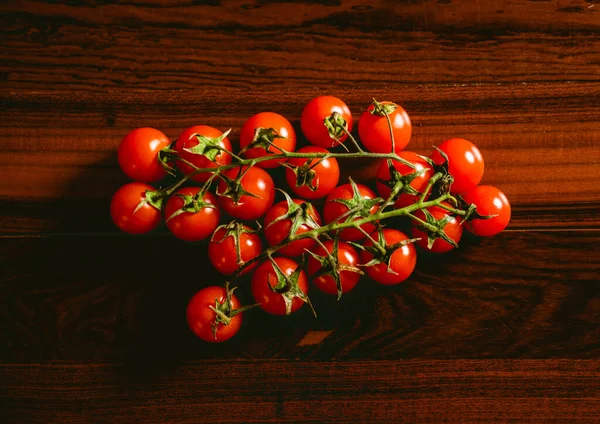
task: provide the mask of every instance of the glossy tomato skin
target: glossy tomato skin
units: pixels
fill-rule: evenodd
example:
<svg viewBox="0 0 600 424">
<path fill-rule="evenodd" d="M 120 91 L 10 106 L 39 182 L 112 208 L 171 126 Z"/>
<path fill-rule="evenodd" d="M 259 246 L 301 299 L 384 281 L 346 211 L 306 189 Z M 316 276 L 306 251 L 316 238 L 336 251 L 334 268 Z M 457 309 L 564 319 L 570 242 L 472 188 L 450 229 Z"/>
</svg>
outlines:
<svg viewBox="0 0 600 424">
<path fill-rule="evenodd" d="M 277 275 L 270 260 L 260 264 L 253 274 L 251 284 L 251 290 L 256 303 L 258 303 L 262 309 L 271 314 L 278 315 L 285 315 L 286 311 L 285 302 L 281 294 L 276 293 L 268 287 L 277 287 Z M 291 275 L 299 267 L 298 263 L 291 259 L 283 257 L 276 257 L 274 259 L 281 270 L 285 275 Z M 308 294 L 308 284 L 305 272 L 301 271 L 298 281 L 298 286 L 303 293 Z M 300 298 L 295 297 L 292 301 L 291 313 L 297 311 L 304 303 Z"/>
<path fill-rule="evenodd" d="M 271 112 L 262 112 L 251 117 L 242 125 L 240 136 L 240 148 L 243 149 L 248 145 L 253 142 L 256 128 L 274 129 L 281 138 L 276 138 L 272 141 L 275 146 L 268 147 L 269 154 L 280 154 L 283 152 L 278 147 L 288 152 L 294 152 L 296 145 L 296 135 L 292 125 L 284 116 Z M 255 147 L 249 149 L 244 152 L 245 157 L 251 159 L 266 156 L 268 151 L 261 147 Z M 261 162 L 256 165 L 263 168 L 274 168 L 280 165 L 286 159 L 275 159 Z"/>
<path fill-rule="evenodd" d="M 447 154 L 449 162 L 449 172 L 455 178 L 450 188 L 451 193 L 455 194 L 469 191 L 479 184 L 483 176 L 484 170 L 484 162 L 483 157 L 480 151 L 474 144 L 467 140 L 459 138 L 455 138 L 444 141 L 438 148 Z M 436 164 L 441 164 L 445 162 L 443 157 L 437 150 L 432 153 L 431 157 Z"/>
<path fill-rule="evenodd" d="M 316 190 L 311 190 L 309 186 L 305 185 L 298 187 L 296 184 L 296 176 L 291 169 L 286 168 L 285 173 L 286 181 L 292 191 L 297 195 L 303 198 L 313 200 L 327 196 L 338 184 L 340 175 L 340 171 L 338 163 L 335 158 L 328 158 L 321 161 L 311 169 L 316 173 L 314 183 Z M 327 149 L 316 146 L 307 146 L 298 150 L 298 153 L 328 153 Z M 289 160 L 289 164 L 293 166 L 301 166 L 309 161 L 311 165 L 317 163 L 320 159 L 313 159 L 293 158 Z"/>
<path fill-rule="evenodd" d="M 194 334 L 203 340 L 213 343 L 225 342 L 238 333 L 242 324 L 242 312 L 232 317 L 230 323 L 226 325 L 219 323 L 217 329 L 215 338 L 212 325 L 215 322 L 216 314 L 209 306 L 215 306 L 217 300 L 221 303 L 225 303 L 227 296 L 226 291 L 224 287 L 214 286 L 209 286 L 197 292 L 190 300 L 187 307 L 186 314 L 187 321 L 190 328 Z M 239 300 L 233 293 L 231 296 L 232 310 L 239 309 L 241 305 Z"/>
<path fill-rule="evenodd" d="M 288 213 L 288 202 L 284 200 L 274 205 L 266 215 L 263 226 L 265 238 L 271 246 L 276 245 L 286 239 L 290 233 L 292 225 L 292 219 L 287 219 L 281 220 L 270 225 L 276 219 Z M 306 250 L 310 250 L 316 242 L 310 238 L 297 240 L 288 244 L 284 247 L 278 250 L 278 253 L 284 256 L 293 257 L 302 255 Z M 314 221 L 321 226 L 321 218 L 313 206 L 311 215 Z M 296 234 L 302 234 L 312 229 L 303 223 L 298 229 Z M 306 202 L 300 199 L 292 199 L 298 205 Z"/>
<path fill-rule="evenodd" d="M 183 131 L 175 143 L 175 149 L 182 158 L 199 168 L 213 168 L 231 163 L 232 157 L 228 153 L 220 152 L 216 157 L 214 162 L 203 155 L 195 154 L 183 150 L 198 145 L 198 141 L 194 134 L 199 134 L 207 137 L 214 138 L 220 137 L 223 133 L 219 130 L 213 127 L 202 125 L 191 127 Z M 187 164 L 181 161 L 176 161 L 177 166 L 181 172 L 187 175 L 194 172 L 194 168 Z M 209 172 L 205 172 L 194 175 L 191 179 L 198 182 L 205 182 L 213 175 Z M 218 144 L 223 148 L 231 152 L 232 148 L 231 144 L 227 137 Z"/>
<path fill-rule="evenodd" d="M 237 261 L 235 243 L 233 235 L 229 235 L 225 236 L 227 232 L 225 228 L 219 228 L 214 233 L 209 243 L 208 250 L 208 254 L 210 261 L 217 271 L 225 275 L 230 275 L 237 271 L 239 267 Z M 258 256 L 262 251 L 262 243 L 260 238 L 257 233 L 242 232 L 239 241 L 240 245 L 241 259 L 246 262 Z M 257 266 L 256 262 L 244 269 L 241 275 L 244 275 Z M 251 231 L 250 227 L 244 226 L 246 230 Z"/>
<path fill-rule="evenodd" d="M 504 230 L 508 226 L 511 216 L 511 207 L 509 202 L 504 193 L 495 187 L 483 185 L 477 187 L 462 195 L 463 199 L 469 204 L 475 204 L 477 207 L 477 212 L 481 215 L 496 215 L 495 217 L 487 219 L 475 219 L 465 224 L 468 231 L 479 236 L 493 236 Z"/>
<path fill-rule="evenodd" d="M 370 112 L 375 108 L 372 103 L 362 115 L 358 125 L 359 136 L 362 143 L 368 151 L 376 153 L 388 153 L 392 152 L 392 141 L 388 122 L 385 116 L 379 116 Z M 395 152 L 398 153 L 404 149 L 408 144 L 412 133 L 412 126 L 411 121 L 406 111 L 397 104 L 395 109 L 389 116 L 392 126 L 392 131 L 394 135 L 394 142 Z M 384 105 L 396 105 L 392 102 L 380 102 Z"/>
<path fill-rule="evenodd" d="M 348 212 L 349 208 L 345 205 L 336 201 L 338 199 L 352 199 L 354 195 L 351 184 L 345 184 L 339 186 L 332 191 L 327 198 L 324 206 L 323 217 L 327 225 L 339 217 Z M 347 228 L 340 231 L 340 238 L 347 241 L 358 241 L 365 238 L 364 233 L 355 228 Z M 369 188 L 361 184 L 357 184 L 361 196 L 366 199 L 374 199 L 378 196 Z M 361 228 L 369 234 L 374 231 L 375 227 L 373 223 L 362 224 Z M 374 205 L 370 210 L 371 215 L 376 213 L 380 205 Z M 347 218 L 343 218 L 340 222 L 346 222 Z"/>
<path fill-rule="evenodd" d="M 353 123 L 351 113 L 347 105 L 341 100 L 332 96 L 322 96 L 312 99 L 306 106 L 301 115 L 301 125 L 302 131 L 310 143 L 326 148 L 330 148 L 344 142 L 347 138 L 346 133 L 339 138 L 339 142 L 330 137 L 328 129 L 324 126 L 324 120 L 335 112 L 338 112 L 342 118 L 346 121 L 348 131 L 351 132 Z"/>
<path fill-rule="evenodd" d="M 160 222 L 161 218 L 161 212 L 156 208 L 148 203 L 145 204 L 136 211 L 137 206 L 145 199 L 145 191 L 156 191 L 153 187 L 144 183 L 132 182 L 121 187 L 113 196 L 110 207 L 110 211 L 112 219 L 116 226 L 121 230 L 130 234 L 141 234 L 146 233 L 156 228 Z"/>
<path fill-rule="evenodd" d="M 165 207 L 164 215 L 167 227 L 171 233 L 180 239 L 191 242 L 202 240 L 210 236 L 218 226 L 220 217 L 220 211 L 217 205 L 216 197 L 211 192 L 206 192 L 203 197 L 204 202 L 215 206 L 214 208 L 206 207 L 195 213 L 189 212 L 184 212 L 170 219 L 170 217 L 184 206 L 184 200 L 179 195 L 195 196 L 200 191 L 200 187 L 185 187 L 177 190 L 168 200 Z"/>
<path fill-rule="evenodd" d="M 444 253 L 453 249 L 454 247 L 444 240 L 437 238 L 430 250 L 427 246 L 428 242 L 427 234 L 421 229 L 416 227 L 413 222 L 412 232 L 413 238 L 421 238 L 416 243 L 425 250 L 434 253 Z M 457 243 L 460 241 L 462 234 L 463 228 L 460 217 L 454 217 L 444 228 L 444 232 L 453 240 Z M 449 212 L 439 207 L 435 206 L 427 209 L 437 221 L 449 215 Z M 414 213 L 414 215 L 423 220 L 425 220 L 425 214 L 420 210 Z"/>
<path fill-rule="evenodd" d="M 350 245 L 340 240 L 338 247 L 338 260 L 340 264 L 358 268 L 359 262 L 359 257 L 355 249 Z M 322 275 L 312 279 L 313 283 L 322 291 L 327 294 L 338 295 L 336 282 L 331 275 Z M 340 280 L 342 288 L 342 293 L 346 293 L 352 290 L 358 282 L 361 276 L 359 273 L 346 270 L 340 272 Z M 334 242 L 326 239 L 323 243 L 326 250 L 320 245 L 315 246 L 311 251 L 321 257 L 333 252 L 334 246 Z M 308 259 L 307 270 L 310 276 L 315 275 L 321 268 L 321 263 L 313 257 L 309 255 Z"/>
<path fill-rule="evenodd" d="M 424 191 L 429 181 L 434 173 L 432 167 L 427 162 L 414 152 L 407 151 L 403 151 L 397 154 L 402 158 L 415 165 L 415 170 L 398 161 L 392 160 L 394 168 L 403 176 L 425 169 L 424 173 L 413 180 L 409 185 L 420 193 Z M 377 182 L 376 187 L 379 194 L 382 198 L 387 199 L 391 192 L 391 188 L 379 181 L 387 181 L 391 180 L 390 171 L 387 160 L 383 160 L 379 166 L 376 175 Z M 400 195 L 395 203 L 397 208 L 405 207 L 415 203 L 419 198 L 419 196 L 405 193 Z"/>
<path fill-rule="evenodd" d="M 218 201 L 221 207 L 232 217 L 242 220 L 254 220 L 259 218 L 265 214 L 273 204 L 275 196 L 275 185 L 270 175 L 264 170 L 255 166 L 247 170 L 242 178 L 241 183 L 243 189 L 259 197 L 255 197 L 247 195 L 241 196 L 238 202 L 234 202 L 231 198 L 221 195 L 226 191 L 227 187 L 226 183 L 222 180 L 219 184 L 217 190 Z M 233 168 L 223 173 L 233 180 L 240 174 L 240 168 Z"/>
<path fill-rule="evenodd" d="M 415 269 L 417 257 L 416 250 L 413 244 L 408 244 L 394 250 L 390 258 L 389 267 L 396 274 L 388 272 L 388 265 L 383 263 L 365 267 L 364 270 L 369 277 L 381 284 L 388 285 L 395 285 L 407 279 Z M 387 247 L 409 239 L 407 235 L 400 231 L 393 229 L 383 229 L 383 235 Z M 361 261 L 364 265 L 373 259 L 373 255 L 366 250 L 361 253 Z M 364 246 L 372 246 L 373 242 L 368 239 Z M 378 234 L 376 233 L 371 236 L 376 240 L 378 239 Z"/>
<path fill-rule="evenodd" d="M 126 135 L 122 140 L 118 149 L 118 162 L 123 172 L 130 178 L 139 182 L 150 183 L 158 181 L 165 177 L 167 173 L 161 165 L 158 158 L 158 154 L 160 150 L 168 146 L 170 142 L 166 135 L 154 128 L 137 128 Z"/>
</svg>

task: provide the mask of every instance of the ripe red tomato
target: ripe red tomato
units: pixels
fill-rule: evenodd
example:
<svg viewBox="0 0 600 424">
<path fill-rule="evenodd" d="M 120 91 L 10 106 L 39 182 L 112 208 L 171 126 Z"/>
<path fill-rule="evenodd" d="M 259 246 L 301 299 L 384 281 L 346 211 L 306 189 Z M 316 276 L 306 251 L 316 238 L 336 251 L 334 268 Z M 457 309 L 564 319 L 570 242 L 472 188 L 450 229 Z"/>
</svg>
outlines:
<svg viewBox="0 0 600 424">
<path fill-rule="evenodd" d="M 466 228 L 472 233 L 479 236 L 492 236 L 497 234 L 502 231 L 507 227 L 511 217 L 511 207 L 506 195 L 494 186 L 478 186 L 468 192 L 461 197 L 469 204 L 475 204 L 477 207 L 477 211 L 481 216 L 490 215 L 497 215 L 492 218 L 486 219 L 476 219 L 466 223 Z"/>
<path fill-rule="evenodd" d="M 420 228 L 419 229 L 413 221 L 412 233 L 414 238 L 421 238 L 416 243 L 425 250 L 435 253 L 443 253 L 452 250 L 454 247 L 446 241 L 440 238 L 436 239 L 431 248 L 428 248 L 428 238 L 427 233 Z M 459 217 L 454 217 L 445 224 L 443 231 L 446 235 L 456 243 L 458 243 L 462 235 L 463 228 L 461 224 L 462 219 Z M 427 209 L 431 214 L 435 220 L 439 221 L 451 215 L 449 212 L 439 207 L 431 207 Z M 420 210 L 414 213 L 414 215 L 422 220 L 426 220 L 425 214 Z"/>
<path fill-rule="evenodd" d="M 220 206 L 232 217 L 243 220 L 253 220 L 259 218 L 264 215 L 273 204 L 275 196 L 274 183 L 270 175 L 262 169 L 255 166 L 254 167 L 234 168 L 226 171 L 222 174 L 231 179 L 234 180 L 242 173 L 241 185 L 244 190 L 258 197 L 242 194 L 236 202 L 231 198 L 226 196 L 228 189 L 227 183 L 222 179 L 219 184 L 216 192 Z"/>
<path fill-rule="evenodd" d="M 146 191 L 154 192 L 155 190 L 152 186 L 142 183 L 136 182 L 132 182 L 121 187 L 113 196 L 110 206 L 110 211 L 112 219 L 116 226 L 121 230 L 130 234 L 141 234 L 146 233 L 156 228 L 161 219 L 161 211 L 149 203 L 145 203 L 138 209 L 139 204 L 146 198 Z"/>
<path fill-rule="evenodd" d="M 225 341 L 237 334 L 242 324 L 242 312 L 230 318 L 230 322 L 226 325 L 222 322 L 218 322 L 216 333 L 213 332 L 213 325 L 216 321 L 217 315 L 210 307 L 216 307 L 216 308 L 227 303 L 227 293 L 225 287 L 213 286 L 209 286 L 197 292 L 190 300 L 188 304 L 186 313 L 188 325 L 195 335 L 208 342 L 216 343 Z M 233 294 L 231 294 L 231 303 L 228 307 L 232 310 L 239 309 L 241 305 L 239 299 Z"/>
<path fill-rule="evenodd" d="M 385 285 L 392 285 L 397 284 L 407 279 L 412 273 L 416 265 L 416 261 L 417 257 L 415 248 L 412 243 L 403 246 L 399 246 L 392 251 L 388 259 L 386 257 L 384 262 L 364 267 L 365 271 L 369 277 L 378 282 Z M 383 239 L 388 247 L 409 239 L 407 235 L 400 231 L 393 229 L 383 229 Z M 361 262 L 365 264 L 369 263 L 374 257 L 372 253 L 368 251 L 361 252 Z M 371 236 L 376 240 L 382 244 L 383 240 L 379 241 L 379 234 L 376 232 Z M 365 247 L 373 246 L 372 240 L 367 240 Z M 390 270 L 394 272 L 387 272 Z"/>
<path fill-rule="evenodd" d="M 304 134 L 310 143 L 321 147 L 330 148 L 344 142 L 347 138 L 347 134 L 341 131 L 337 133 L 338 140 L 331 137 L 328 129 L 325 125 L 325 119 L 328 118 L 335 112 L 346 122 L 348 132 L 351 132 L 353 123 L 351 113 L 347 105 L 341 100 L 332 96 L 323 96 L 312 99 L 306 106 L 301 115 L 301 127 Z"/>
<path fill-rule="evenodd" d="M 360 279 L 361 274 L 350 269 L 353 268 L 358 269 L 359 258 L 355 249 L 350 245 L 340 240 L 338 247 L 337 257 L 338 265 L 346 269 L 339 272 L 342 293 L 346 293 L 352 290 Z M 329 274 L 324 274 L 312 279 L 315 285 L 322 291 L 328 294 L 337 295 L 338 291 L 335 279 Z M 326 250 L 320 245 L 315 246 L 312 250 L 313 253 L 322 257 L 326 257 L 328 253 L 332 253 L 334 249 L 334 242 L 326 239 L 323 243 Z M 322 264 L 311 255 L 308 259 L 307 271 L 310 276 L 317 274 L 322 268 Z"/>
<path fill-rule="evenodd" d="M 122 140 L 118 149 L 118 161 L 123 172 L 130 178 L 136 181 L 147 183 L 155 182 L 165 177 L 167 173 L 161 165 L 157 156 L 161 149 L 167 147 L 170 143 L 169 139 L 161 132 L 152 128 L 137 128 L 126 135 Z"/>
<path fill-rule="evenodd" d="M 175 144 L 175 149 L 181 158 L 189 162 L 199 168 L 213 168 L 231 163 L 232 159 L 230 154 L 223 152 L 216 153 L 214 149 L 210 149 L 207 154 L 210 156 L 215 155 L 213 159 L 201 154 L 195 154 L 184 150 L 196 147 L 199 143 L 198 138 L 192 135 L 199 134 L 211 139 L 218 139 L 224 134 L 217 129 L 209 126 L 200 125 L 191 127 L 182 132 Z M 186 175 L 190 174 L 194 172 L 194 168 L 179 159 L 176 163 L 178 168 Z M 201 182 L 205 182 L 213 175 L 209 172 L 202 172 L 191 177 L 194 181 Z M 225 137 L 216 144 L 231 152 L 232 148 L 230 141 Z"/>
<path fill-rule="evenodd" d="M 243 263 L 247 262 L 256 257 L 262 252 L 262 243 L 259 235 L 248 226 L 242 225 L 239 231 L 239 238 L 236 239 L 234 226 L 227 228 L 226 226 L 222 226 L 217 229 L 211 238 L 208 248 L 208 254 L 210 261 L 217 271 L 225 275 L 230 275 L 237 271 Z M 257 266 L 257 263 L 253 263 L 243 270 L 240 275 L 244 275 Z M 239 242 L 240 257 L 241 265 L 237 258 L 236 246 Z"/>
<path fill-rule="evenodd" d="M 285 171 L 285 175 L 286 181 L 292 191 L 297 195 L 304 198 L 313 200 L 324 197 L 330 193 L 338 184 L 340 173 L 338 162 L 335 158 L 317 159 L 292 158 L 288 162 L 289 166 L 297 167 L 298 177 L 293 170 L 288 167 Z M 309 146 L 299 149 L 297 153 L 328 153 L 326 149 L 315 146 Z M 306 182 L 298 186 L 298 181 Z"/>
<path fill-rule="evenodd" d="M 240 136 L 240 147 L 242 150 L 254 141 L 258 135 L 261 140 L 265 140 L 267 149 L 264 147 L 256 147 L 250 148 L 243 153 L 244 157 L 252 159 L 267 155 L 267 151 L 271 154 L 282 154 L 282 149 L 288 152 L 294 151 L 296 146 L 296 134 L 290 122 L 284 117 L 276 113 L 268 112 L 263 112 L 255 115 L 248 119 L 242 126 Z M 274 168 L 280 165 L 286 159 L 275 159 L 257 163 L 257 166 L 264 168 Z M 274 144 L 269 146 L 267 140 Z"/>
<path fill-rule="evenodd" d="M 287 214 L 289 210 L 288 200 L 284 200 L 274 205 L 266 215 L 263 226 L 265 238 L 271 246 L 276 245 L 289 237 L 293 222 L 291 218 L 283 219 L 273 223 L 278 218 Z M 297 240 L 288 244 L 284 247 L 278 250 L 278 254 L 291 257 L 299 256 L 309 250 L 314 246 L 315 242 L 311 237 L 305 239 Z M 306 204 L 308 208 L 308 213 L 315 225 L 311 226 L 307 223 L 302 223 L 297 229 L 296 234 L 301 234 L 321 225 L 321 219 L 313 206 L 300 199 L 292 199 L 295 204 L 299 205 Z"/>
<path fill-rule="evenodd" d="M 392 160 L 394 169 L 401 175 L 404 176 L 420 171 L 424 169 L 424 172 L 410 182 L 410 186 L 421 194 L 425 189 L 430 179 L 433 175 L 433 169 L 427 162 L 414 152 L 404 151 L 397 154 L 402 158 L 415 165 L 415 170 L 398 161 Z M 391 187 L 385 184 L 391 180 L 390 169 L 388 164 L 388 160 L 383 160 L 379 166 L 376 175 L 377 181 L 376 185 L 379 195 L 385 199 L 391 194 Z M 394 205 L 398 208 L 408 206 L 416 202 L 420 196 L 403 193 L 398 198 Z"/>
<path fill-rule="evenodd" d="M 252 277 L 251 286 L 251 290 L 254 298 L 261 308 L 267 312 L 276 315 L 286 315 L 286 305 L 283 294 L 277 293 L 270 288 L 277 289 L 280 283 L 273 265 L 270 261 L 265 261 L 257 268 Z M 299 264 L 291 259 L 283 257 L 276 257 L 274 260 L 284 275 L 291 276 L 298 269 Z M 300 271 L 298 276 L 297 287 L 305 296 L 308 292 L 308 285 L 306 275 L 304 271 Z M 291 308 L 290 313 L 297 311 L 305 302 L 299 297 L 295 296 L 291 299 Z"/>
<path fill-rule="evenodd" d="M 406 147 L 411 137 L 412 129 L 411 121 L 408 115 L 404 109 L 398 105 L 392 102 L 378 102 L 377 105 L 373 102 L 362 115 L 358 125 L 359 136 L 362 143 L 368 151 L 376 153 L 388 153 L 392 152 L 392 142 L 389 123 L 382 109 L 386 108 L 392 126 L 392 130 L 394 137 L 394 152 L 398 153 Z"/>
<path fill-rule="evenodd" d="M 351 209 L 345 204 L 338 202 L 338 200 L 356 202 L 361 199 L 376 199 L 377 197 L 371 189 L 361 184 L 356 184 L 359 193 L 355 193 L 351 184 L 344 184 L 334 189 L 327 198 L 324 207 L 323 216 L 326 223 L 329 224 L 348 212 Z M 366 238 L 365 234 L 356 228 L 347 228 L 340 231 L 340 238 L 349 241 L 357 241 Z M 361 228 L 369 234 L 374 231 L 375 227 L 373 223 L 362 224 Z M 380 206 L 376 204 L 369 209 L 370 214 L 376 213 Z M 338 222 L 346 222 L 348 218 L 343 218 Z"/>
<path fill-rule="evenodd" d="M 467 140 L 459 138 L 455 138 L 444 141 L 438 148 L 448 155 L 448 165 L 449 173 L 455 178 L 450 188 L 451 193 L 462 193 L 470 190 L 479 184 L 483 176 L 484 170 L 484 161 L 480 151 L 474 144 Z M 436 164 L 442 164 L 446 161 L 437 150 L 432 153 L 431 157 Z"/>
<path fill-rule="evenodd" d="M 195 198 L 200 191 L 200 187 L 184 187 L 176 191 L 168 200 L 166 204 L 164 214 L 168 229 L 177 237 L 183 240 L 192 242 L 201 240 L 210 236 L 217 227 L 220 219 L 220 214 L 215 196 L 207 191 L 201 199 Z"/>
</svg>

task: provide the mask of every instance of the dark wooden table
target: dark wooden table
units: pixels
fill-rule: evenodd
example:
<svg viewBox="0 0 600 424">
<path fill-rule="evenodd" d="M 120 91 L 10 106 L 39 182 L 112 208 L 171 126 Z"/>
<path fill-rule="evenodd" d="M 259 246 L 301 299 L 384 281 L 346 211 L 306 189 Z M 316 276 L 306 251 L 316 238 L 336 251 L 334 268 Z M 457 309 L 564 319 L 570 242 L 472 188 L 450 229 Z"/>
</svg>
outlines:
<svg viewBox="0 0 600 424">
<path fill-rule="evenodd" d="M 569 422 L 597 422 L 600 412 L 600 232 L 600 7 L 593 0 L 529 1 L 314 1 L 304 4 L 279 1 L 136 2 L 88 1 L 8 1 L 0 5 L 2 20 L 0 84 L 2 102 L 0 190 L 2 275 L 0 295 L 0 380 L 3 422 L 212 422 Z M 221 282 L 206 259 L 206 245 L 185 245 L 161 231 L 139 239 L 118 234 L 108 216 L 108 198 L 126 180 L 119 171 L 115 153 L 121 137 L 133 127 L 156 126 L 174 139 L 185 127 L 201 123 L 237 131 L 247 116 L 269 109 L 287 115 L 296 125 L 304 103 L 325 92 L 345 99 L 356 115 L 375 97 L 401 102 L 414 121 L 411 149 L 423 154 L 447 137 L 462 136 L 479 144 L 486 159 L 485 183 L 499 186 L 513 201 L 513 219 L 507 232 L 485 241 L 469 237 L 459 250 L 441 258 L 421 259 L 415 274 L 400 287 L 382 288 L 366 280 L 339 303 L 316 293 L 313 299 L 321 316 L 314 321 L 307 309 L 290 318 L 274 319 L 258 310 L 248 312 L 242 333 L 229 343 L 213 347 L 194 338 L 185 325 L 184 308 L 191 294 L 204 285 Z"/>
</svg>

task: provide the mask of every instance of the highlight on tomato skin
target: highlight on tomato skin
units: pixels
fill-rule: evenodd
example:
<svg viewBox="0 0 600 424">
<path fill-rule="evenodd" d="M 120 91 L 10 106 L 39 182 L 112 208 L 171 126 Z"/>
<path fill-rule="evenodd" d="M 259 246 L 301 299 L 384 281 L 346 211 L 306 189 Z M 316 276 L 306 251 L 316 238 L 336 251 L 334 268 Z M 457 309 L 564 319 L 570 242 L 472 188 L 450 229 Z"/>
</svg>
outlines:
<svg viewBox="0 0 600 424">
<path fill-rule="evenodd" d="M 505 194 L 494 186 L 480 185 L 462 195 L 463 200 L 468 204 L 475 204 L 477 208 L 477 213 L 482 216 L 493 216 L 486 219 L 475 219 L 465 224 L 468 231 L 478 236 L 492 236 L 497 234 L 504 230 L 509 224 L 511 216 L 511 206 Z"/>
<path fill-rule="evenodd" d="M 227 295 L 226 288 L 219 286 L 210 286 L 200 290 L 190 299 L 186 311 L 186 318 L 190 329 L 196 336 L 205 341 L 212 343 L 218 343 L 227 341 L 239 332 L 243 319 L 242 312 L 230 318 L 230 322 L 226 325 L 218 322 L 216 332 L 214 332 L 213 326 L 217 317 L 216 313 L 210 308 L 215 306 L 216 302 L 223 303 L 227 301 Z M 231 294 L 231 306 L 232 310 L 239 309 L 241 304 L 238 298 L 235 294 Z"/>
<path fill-rule="evenodd" d="M 459 194 L 470 190 L 477 186 L 483 178 L 484 170 L 484 159 L 479 149 L 470 141 L 460 138 L 453 138 L 445 141 L 436 147 L 448 156 L 448 161 L 449 173 L 453 176 L 454 180 L 449 190 L 453 194 Z M 446 161 L 437 149 L 431 155 L 431 159 L 438 165 L 445 163 Z"/>
<path fill-rule="evenodd" d="M 133 182 L 124 185 L 113 195 L 110 205 L 110 211 L 111 217 L 115 225 L 122 231 L 133 235 L 137 235 L 147 233 L 155 229 L 161 221 L 161 211 L 148 202 L 145 202 L 146 196 L 146 192 L 155 192 L 154 188 L 148 184 L 137 182 Z"/>
<path fill-rule="evenodd" d="M 158 153 L 170 144 L 168 137 L 160 131 L 153 128 L 144 127 L 135 129 L 128 133 L 122 140 L 118 149 L 118 160 L 120 167 L 124 174 L 135 181 L 146 183 L 151 183 L 156 182 L 164 178 L 167 174 L 165 170 L 161 165 L 158 158 Z"/>
<path fill-rule="evenodd" d="M 400 106 L 393 102 L 386 101 L 382 102 L 377 102 L 378 109 L 386 108 L 393 109 L 388 115 L 389 121 L 384 114 L 380 114 L 374 113 L 376 106 L 373 102 L 362 115 L 358 123 L 358 127 L 359 137 L 364 147 L 369 151 L 375 153 L 388 153 L 392 152 L 399 153 L 408 145 L 412 134 L 412 126 L 411 121 L 406 111 Z M 392 126 L 392 131 L 390 131 L 389 122 Z"/>
<path fill-rule="evenodd" d="M 321 96 L 313 99 L 306 105 L 302 112 L 300 121 L 302 130 L 307 140 L 314 145 L 326 148 L 331 148 L 345 142 L 348 137 L 346 133 L 341 131 L 339 133 L 337 139 L 331 137 L 328 128 L 323 125 L 324 121 L 332 116 L 334 113 L 346 123 L 346 127 L 348 132 L 352 131 L 353 124 L 352 115 L 347 105 L 341 99 L 331 96 Z"/>
</svg>

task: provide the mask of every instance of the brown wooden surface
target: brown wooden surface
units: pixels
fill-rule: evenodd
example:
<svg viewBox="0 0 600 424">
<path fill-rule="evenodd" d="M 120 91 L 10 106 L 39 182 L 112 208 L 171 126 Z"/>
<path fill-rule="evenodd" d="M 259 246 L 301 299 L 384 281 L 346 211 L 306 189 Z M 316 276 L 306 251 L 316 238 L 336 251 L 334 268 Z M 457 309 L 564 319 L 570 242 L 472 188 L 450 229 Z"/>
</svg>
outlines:
<svg viewBox="0 0 600 424">
<path fill-rule="evenodd" d="M 600 6 L 591 1 L 314 1 L 303 4 L 281 1 L 148 2 L 9 1 L 0 3 L 2 30 L 0 57 L 0 251 L 3 259 L 0 298 L 0 418 L 8 422 L 533 422 L 595 422 L 600 412 L 599 374 L 600 342 L 600 191 L 597 181 L 600 176 Z M 234 130 L 234 142 L 244 118 L 266 109 L 287 115 L 297 127 L 302 106 L 314 96 L 328 93 L 345 99 L 357 118 L 372 97 L 399 101 L 411 115 L 414 127 L 410 148 L 424 154 L 446 137 L 461 136 L 478 143 L 486 159 L 485 183 L 499 186 L 512 200 L 514 216 L 508 231 L 492 239 L 467 238 L 459 250 L 441 258 L 420 256 L 417 272 L 401 287 L 383 288 L 365 280 L 339 303 L 314 292 L 319 319 L 312 319 L 306 310 L 286 319 L 274 319 L 257 310 L 248 312 L 240 335 L 221 347 L 204 344 L 188 333 L 183 314 L 188 297 L 202 285 L 221 282 L 206 259 L 206 246 L 181 244 L 160 229 L 153 236 L 134 238 L 117 234 L 107 214 L 108 198 L 126 179 L 120 174 L 114 153 L 122 136 L 136 126 L 154 126 L 173 138 L 186 127 L 201 123 Z M 369 178 L 373 165 L 359 163 L 358 178 Z M 248 285 L 242 284 L 240 296 L 249 302 Z M 155 264 L 167 256 L 169 269 Z"/>
</svg>

